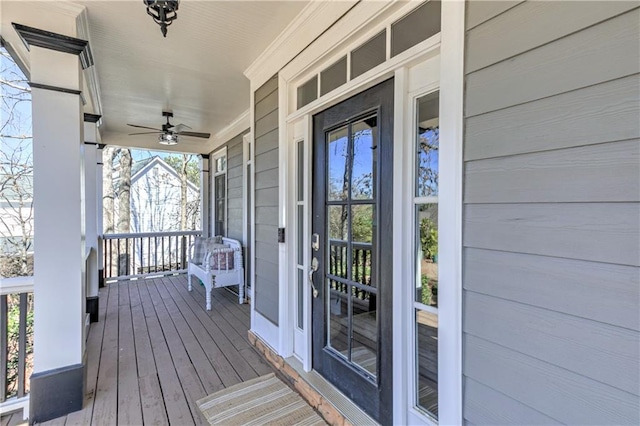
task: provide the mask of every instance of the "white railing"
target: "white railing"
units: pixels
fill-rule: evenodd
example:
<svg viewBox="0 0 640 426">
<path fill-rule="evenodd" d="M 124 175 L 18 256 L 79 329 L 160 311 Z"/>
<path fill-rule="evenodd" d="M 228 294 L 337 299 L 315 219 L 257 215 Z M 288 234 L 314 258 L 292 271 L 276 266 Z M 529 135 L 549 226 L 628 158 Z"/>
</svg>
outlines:
<svg viewBox="0 0 640 426">
<path fill-rule="evenodd" d="M 8 413 L 21 408 L 23 409 L 23 418 L 27 420 L 29 411 L 29 386 L 28 373 L 32 368 L 33 329 L 32 322 L 34 276 L 0 279 L 0 379 L 0 414 Z"/>
<path fill-rule="evenodd" d="M 118 280 L 170 273 L 186 272 L 188 256 L 187 252 L 195 237 L 201 235 L 201 231 L 176 231 L 174 232 L 134 233 L 106 234 L 101 236 L 103 243 L 104 268 L 105 280 L 114 279 Z"/>
</svg>

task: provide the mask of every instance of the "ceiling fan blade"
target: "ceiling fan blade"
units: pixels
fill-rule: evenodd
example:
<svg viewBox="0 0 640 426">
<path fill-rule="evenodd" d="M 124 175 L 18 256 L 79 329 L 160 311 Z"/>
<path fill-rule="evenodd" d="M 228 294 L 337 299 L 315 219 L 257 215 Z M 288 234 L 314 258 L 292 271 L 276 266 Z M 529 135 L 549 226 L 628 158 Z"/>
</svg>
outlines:
<svg viewBox="0 0 640 426">
<path fill-rule="evenodd" d="M 126 124 L 129 126 L 139 128 L 147 129 L 151 130 L 155 130 L 159 132 L 162 132 L 162 129 L 159 129 L 146 126 L 131 124 Z"/>
<path fill-rule="evenodd" d="M 154 131 L 152 132 L 140 132 L 128 134 L 129 136 L 136 135 L 154 134 L 161 134 L 164 132 L 158 131 Z"/>
<path fill-rule="evenodd" d="M 181 136 L 185 136 L 203 138 L 210 138 L 210 133 L 205 133 L 195 132 L 183 131 L 185 132 L 181 132 L 175 133 Z"/>
<path fill-rule="evenodd" d="M 181 123 L 176 125 L 174 125 L 172 130 L 177 133 L 183 132 L 183 131 L 193 129 L 189 126 Z"/>
</svg>

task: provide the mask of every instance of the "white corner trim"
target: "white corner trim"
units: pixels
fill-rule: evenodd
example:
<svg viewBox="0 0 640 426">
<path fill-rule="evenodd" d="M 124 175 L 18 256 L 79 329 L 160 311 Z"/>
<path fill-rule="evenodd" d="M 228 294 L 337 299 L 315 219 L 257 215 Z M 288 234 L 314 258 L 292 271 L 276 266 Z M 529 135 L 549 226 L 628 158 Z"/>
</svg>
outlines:
<svg viewBox="0 0 640 426">
<path fill-rule="evenodd" d="M 212 152 L 233 138 L 251 127 L 250 114 L 250 109 L 247 109 L 236 118 L 228 125 L 210 138 L 206 146 L 207 146 L 208 152 Z"/>
<path fill-rule="evenodd" d="M 447 336 L 447 340 L 440 340 L 438 349 L 439 353 L 448 355 L 439 358 L 439 424 L 461 424 L 463 420 L 462 405 L 462 198 L 463 176 L 463 133 L 464 117 L 463 112 L 464 88 L 465 8 L 465 2 L 452 0 L 442 1 L 440 97 L 440 162 L 449 166 L 440 169 L 439 225 L 443 231 L 449 231 L 448 235 L 441 234 L 439 252 L 440 262 L 449 265 L 441 270 L 439 280 L 448 284 L 442 287 L 438 295 L 440 307 L 439 334 Z"/>
<path fill-rule="evenodd" d="M 358 1 L 354 0 L 338 1 L 321 1 L 315 0 L 310 2 L 304 8 L 246 70 L 244 74 L 252 83 L 253 87 L 259 87 L 276 73 L 332 24 Z"/>
</svg>

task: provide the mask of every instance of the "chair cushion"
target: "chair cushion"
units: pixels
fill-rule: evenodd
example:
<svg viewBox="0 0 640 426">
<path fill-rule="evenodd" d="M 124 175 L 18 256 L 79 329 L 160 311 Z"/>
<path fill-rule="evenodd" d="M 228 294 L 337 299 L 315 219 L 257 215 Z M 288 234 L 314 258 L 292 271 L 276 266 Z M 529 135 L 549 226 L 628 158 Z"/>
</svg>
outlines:
<svg viewBox="0 0 640 426">
<path fill-rule="evenodd" d="M 194 242 L 194 248 L 193 255 L 189 262 L 199 265 L 203 263 L 204 257 L 206 253 L 206 248 L 205 246 L 208 238 L 204 237 L 196 236 Z"/>
<path fill-rule="evenodd" d="M 226 247 L 228 248 L 218 248 L 213 250 L 212 253 L 210 262 L 212 270 L 219 270 L 228 271 L 234 269 L 234 254 L 236 250 L 232 248 Z"/>
</svg>

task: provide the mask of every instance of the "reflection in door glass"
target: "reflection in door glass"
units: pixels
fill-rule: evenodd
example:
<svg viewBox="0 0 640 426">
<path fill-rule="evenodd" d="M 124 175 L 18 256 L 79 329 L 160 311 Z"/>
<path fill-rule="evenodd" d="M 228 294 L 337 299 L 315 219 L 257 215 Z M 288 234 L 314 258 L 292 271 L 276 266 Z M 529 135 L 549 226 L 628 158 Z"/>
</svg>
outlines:
<svg viewBox="0 0 640 426">
<path fill-rule="evenodd" d="M 352 328 L 353 326 L 352 338 L 351 361 L 365 370 L 371 375 L 375 377 L 377 373 L 377 325 L 376 294 L 361 289 L 354 286 L 352 293 Z"/>
<path fill-rule="evenodd" d="M 439 158 L 439 92 L 435 92 L 418 99 L 418 113 L 416 173 L 417 180 L 416 185 L 416 196 L 420 197 L 433 196 L 438 196 Z"/>
<path fill-rule="evenodd" d="M 337 352 L 343 355 L 348 359 L 348 353 L 349 345 L 348 338 L 349 334 L 348 323 L 349 312 L 348 285 L 329 279 L 327 281 L 327 294 L 330 296 L 327 298 L 329 318 L 328 331 L 328 345 Z"/>
<path fill-rule="evenodd" d="M 349 174 L 347 158 L 348 154 L 348 125 L 328 133 L 327 153 L 328 167 L 328 190 L 327 199 L 331 201 L 338 200 L 346 200 L 348 196 L 348 178 Z"/>
<path fill-rule="evenodd" d="M 438 315 L 420 310 L 416 310 L 415 325 L 416 323 L 416 367 L 418 375 L 417 380 L 417 403 L 421 407 L 437 417 L 438 413 L 438 364 L 437 360 L 438 330 Z"/>
<path fill-rule="evenodd" d="M 353 199 L 370 199 L 375 198 L 373 182 L 375 178 L 374 173 L 375 168 L 373 163 L 376 157 L 373 152 L 377 147 L 378 132 L 377 131 L 377 117 L 376 115 L 360 120 L 352 125 L 353 151 L 353 163 L 351 195 Z"/>
<path fill-rule="evenodd" d="M 416 129 L 415 138 L 416 143 L 415 196 L 414 202 L 415 208 L 414 226 L 415 244 L 414 253 L 416 277 L 414 298 L 415 326 L 415 400 L 418 407 L 437 419 L 438 411 L 438 292 L 439 281 L 438 260 L 438 198 L 439 169 L 439 93 L 435 92 L 417 99 Z"/>
</svg>

